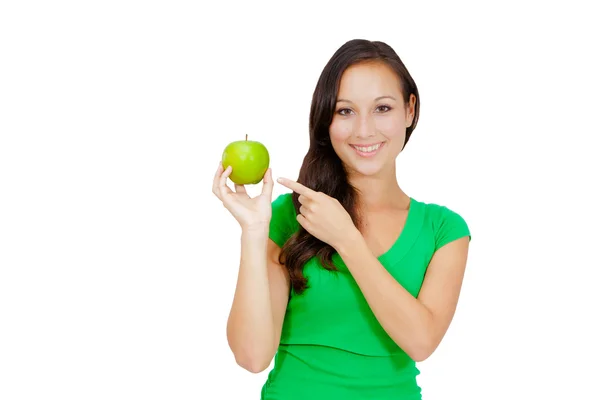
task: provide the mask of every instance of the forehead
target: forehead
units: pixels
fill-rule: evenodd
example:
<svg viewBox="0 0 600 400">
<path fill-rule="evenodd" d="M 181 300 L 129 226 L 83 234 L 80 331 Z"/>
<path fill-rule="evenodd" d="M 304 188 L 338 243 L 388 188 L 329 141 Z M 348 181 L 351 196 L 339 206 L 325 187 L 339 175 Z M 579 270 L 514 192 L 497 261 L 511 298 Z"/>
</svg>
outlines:
<svg viewBox="0 0 600 400">
<path fill-rule="evenodd" d="M 380 62 L 366 62 L 353 65 L 346 69 L 342 75 L 338 92 L 338 96 L 342 98 L 362 98 L 371 99 L 386 94 L 400 96 L 401 89 L 400 85 L 400 81 L 397 75 L 387 64 Z"/>
</svg>

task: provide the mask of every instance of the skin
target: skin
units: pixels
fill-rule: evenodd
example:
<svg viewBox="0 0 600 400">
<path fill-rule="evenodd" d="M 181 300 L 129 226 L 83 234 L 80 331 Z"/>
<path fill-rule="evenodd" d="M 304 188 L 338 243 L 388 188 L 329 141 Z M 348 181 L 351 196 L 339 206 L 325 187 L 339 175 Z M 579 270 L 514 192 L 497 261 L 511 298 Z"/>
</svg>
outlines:
<svg viewBox="0 0 600 400">
<path fill-rule="evenodd" d="M 431 355 L 443 338 L 454 315 L 465 270 L 469 243 L 466 237 L 447 244 L 435 253 L 430 263 L 418 298 L 414 298 L 387 272 L 377 259 L 395 241 L 404 225 L 410 199 L 398 185 L 396 175 L 396 159 L 402 150 L 407 128 L 413 121 L 415 97 L 411 95 L 409 104 L 404 104 L 398 77 L 383 63 L 363 63 L 347 68 L 341 79 L 336 110 L 330 129 L 332 145 L 345 166 L 351 183 L 360 190 L 359 204 L 364 223 L 357 229 L 346 211 L 336 199 L 310 189 L 290 179 L 278 178 L 279 183 L 298 193 L 301 206 L 298 221 L 307 231 L 336 249 L 354 277 L 376 317 L 392 339 L 416 361 L 423 361 Z M 281 249 L 268 237 L 273 180 L 270 169 L 263 180 L 263 192 L 253 199 L 248 196 L 243 186 L 235 186 L 235 192 L 227 187 L 227 179 L 231 172 L 231 167 L 224 171 L 219 164 L 213 183 L 213 192 L 234 216 L 242 228 L 240 270 L 227 327 L 228 342 L 238 364 L 251 372 L 258 373 L 268 368 L 279 343 L 290 287 L 289 275 L 278 259 Z M 384 142 L 378 154 L 371 158 L 360 158 L 351 146 Z"/>
<path fill-rule="evenodd" d="M 336 113 L 330 128 L 330 136 L 335 151 L 345 164 L 351 183 L 361 190 L 362 212 L 368 222 L 366 227 L 356 228 L 346 211 L 336 199 L 314 191 L 292 180 L 280 178 L 278 182 L 299 194 L 301 206 L 297 220 L 308 232 L 334 247 L 348 267 L 379 322 L 394 341 L 416 361 L 422 361 L 428 358 L 438 346 L 448 329 L 455 312 L 465 271 L 469 244 L 467 236 L 446 244 L 434 254 L 427 271 L 419 297 L 415 298 L 394 279 L 377 259 L 377 255 L 389 247 L 379 245 L 380 241 L 373 239 L 371 232 L 389 236 L 383 242 L 391 244 L 399 235 L 374 216 L 380 215 L 379 210 L 389 210 L 388 217 L 404 226 L 409 198 L 399 187 L 396 177 L 396 158 L 402 150 L 407 127 L 411 125 L 414 114 L 414 95 L 408 105 L 403 104 L 399 79 L 388 66 L 378 63 L 357 64 L 346 70 L 341 80 L 338 101 Z M 371 144 L 380 142 L 385 144 L 374 158 L 361 158 L 350 145 Z"/>
<path fill-rule="evenodd" d="M 238 365 L 253 373 L 262 372 L 268 367 L 276 352 L 280 339 L 290 286 L 289 275 L 284 267 L 277 262 L 281 251 L 278 245 L 268 238 L 273 184 L 271 169 L 268 169 L 263 179 L 262 193 L 254 198 L 249 197 L 244 186 L 236 185 L 233 192 L 227 185 L 227 180 L 232 171 L 231 167 L 225 169 L 220 162 L 213 180 L 213 192 L 223 205 L 237 220 L 242 230 L 240 241 L 241 248 L 238 277 L 232 305 L 227 323 L 227 337 L 228 343 Z"/>
</svg>

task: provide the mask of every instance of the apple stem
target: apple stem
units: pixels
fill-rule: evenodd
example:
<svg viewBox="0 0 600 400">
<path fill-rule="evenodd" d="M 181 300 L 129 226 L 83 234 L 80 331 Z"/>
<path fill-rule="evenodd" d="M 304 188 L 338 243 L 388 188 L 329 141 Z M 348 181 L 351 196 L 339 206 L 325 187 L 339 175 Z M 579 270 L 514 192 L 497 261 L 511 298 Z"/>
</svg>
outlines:
<svg viewBox="0 0 600 400">
<path fill-rule="evenodd" d="M 247 142 L 248 138 L 248 134 L 244 135 L 247 137 L 245 138 Z"/>
</svg>

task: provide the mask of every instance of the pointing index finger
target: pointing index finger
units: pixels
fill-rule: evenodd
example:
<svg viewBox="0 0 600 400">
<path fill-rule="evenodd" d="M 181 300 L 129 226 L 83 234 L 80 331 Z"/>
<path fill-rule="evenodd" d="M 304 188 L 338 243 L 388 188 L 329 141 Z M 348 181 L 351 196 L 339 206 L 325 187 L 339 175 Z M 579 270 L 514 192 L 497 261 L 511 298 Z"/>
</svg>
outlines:
<svg viewBox="0 0 600 400">
<path fill-rule="evenodd" d="M 285 178 L 278 178 L 277 181 L 284 186 L 287 187 L 297 193 L 301 195 L 303 195 L 307 197 L 312 197 L 316 192 L 309 188 L 295 181 Z"/>
</svg>

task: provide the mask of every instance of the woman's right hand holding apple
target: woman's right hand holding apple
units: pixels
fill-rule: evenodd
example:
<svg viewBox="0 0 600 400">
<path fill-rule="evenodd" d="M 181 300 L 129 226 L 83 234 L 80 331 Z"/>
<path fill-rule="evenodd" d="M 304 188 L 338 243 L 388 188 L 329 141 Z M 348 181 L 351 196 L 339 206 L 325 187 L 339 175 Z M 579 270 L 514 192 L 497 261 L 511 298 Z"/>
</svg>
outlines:
<svg viewBox="0 0 600 400">
<path fill-rule="evenodd" d="M 231 213 L 241 226 L 243 230 L 268 230 L 272 211 L 271 207 L 273 186 L 274 185 L 270 167 L 266 172 L 263 178 L 263 185 L 261 194 L 253 198 L 248 195 L 243 185 L 234 184 L 236 191 L 232 191 L 227 184 L 227 180 L 233 170 L 230 165 L 225 171 L 221 162 L 220 162 L 214 177 L 213 186 L 213 192 L 221 201 L 226 209 Z"/>
</svg>

